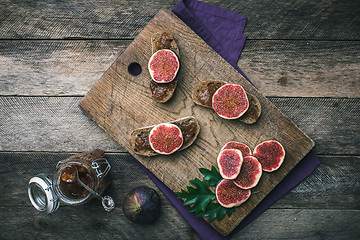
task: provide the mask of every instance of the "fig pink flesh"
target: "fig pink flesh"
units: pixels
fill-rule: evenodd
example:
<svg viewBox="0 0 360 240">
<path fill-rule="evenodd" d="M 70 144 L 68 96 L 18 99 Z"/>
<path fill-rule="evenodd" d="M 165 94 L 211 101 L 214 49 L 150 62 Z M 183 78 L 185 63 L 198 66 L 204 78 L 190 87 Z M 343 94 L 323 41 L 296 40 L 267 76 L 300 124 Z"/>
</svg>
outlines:
<svg viewBox="0 0 360 240">
<path fill-rule="evenodd" d="M 245 144 L 238 142 L 232 141 L 227 143 L 226 143 L 222 149 L 237 149 L 241 151 L 243 156 L 243 157 L 248 156 L 252 155 L 251 154 L 251 149 Z"/>
<path fill-rule="evenodd" d="M 285 157 L 285 151 L 282 145 L 277 141 L 273 140 L 269 140 L 261 143 L 255 147 L 253 155 L 254 156 L 258 159 L 261 164 L 264 171 L 271 172 L 277 170 L 281 165 L 282 164 Z"/>
<path fill-rule="evenodd" d="M 235 179 L 239 173 L 243 162 L 243 159 L 241 151 L 236 149 L 225 149 L 221 151 L 220 152 L 217 159 L 218 167 L 219 167 L 221 176 L 225 179 Z"/>
<path fill-rule="evenodd" d="M 240 172 L 238 176 L 234 181 L 235 184 L 239 187 L 245 189 L 249 189 L 255 187 L 258 183 L 261 177 L 262 173 L 262 169 L 261 165 L 257 159 L 253 156 L 245 156 L 244 159 Z"/>
<path fill-rule="evenodd" d="M 183 138 L 182 133 L 179 127 L 173 124 L 165 123 L 156 126 L 150 131 L 149 138 L 149 142 L 152 149 L 157 152 L 163 154 L 170 154 L 174 152 L 179 149 L 182 145 L 183 141 Z"/>
<path fill-rule="evenodd" d="M 150 74 L 152 78 L 155 82 L 162 83 L 168 83 L 172 81 L 175 77 L 179 69 L 179 62 L 178 58 L 175 53 L 170 50 L 166 49 L 162 49 L 154 53 L 152 57 L 150 58 L 148 66 Z"/>
<path fill-rule="evenodd" d="M 226 84 L 217 90 L 213 96 L 212 106 L 216 113 L 221 117 L 229 119 L 234 119 L 238 118 L 244 114 L 248 110 L 249 106 L 249 102 L 245 90 L 240 85 L 232 84 Z"/>
<path fill-rule="evenodd" d="M 230 180 L 222 179 L 218 184 L 216 188 L 216 197 L 220 205 L 225 206 L 223 207 L 229 208 L 241 205 L 244 202 L 250 197 L 252 191 L 248 190 L 242 189 L 236 186 L 232 180 Z"/>
</svg>

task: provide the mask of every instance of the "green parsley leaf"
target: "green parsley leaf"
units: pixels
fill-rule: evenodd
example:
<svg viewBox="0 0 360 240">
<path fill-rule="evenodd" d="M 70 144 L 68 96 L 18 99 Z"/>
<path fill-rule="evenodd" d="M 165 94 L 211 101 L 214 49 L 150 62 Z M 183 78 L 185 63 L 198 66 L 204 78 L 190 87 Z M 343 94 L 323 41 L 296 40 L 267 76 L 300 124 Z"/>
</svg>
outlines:
<svg viewBox="0 0 360 240">
<path fill-rule="evenodd" d="M 216 198 L 215 194 L 208 188 L 208 185 L 206 181 L 202 181 L 197 178 L 194 179 L 196 180 L 190 180 L 189 182 L 195 186 L 195 188 L 191 186 L 187 186 L 187 192 L 183 190 L 180 191 L 182 192 L 175 192 L 175 194 L 179 197 L 177 198 L 182 198 L 187 199 L 184 201 L 184 205 L 188 205 L 193 204 L 189 211 L 192 212 L 198 212 L 205 211 L 208 204 Z"/>
<path fill-rule="evenodd" d="M 203 180 L 206 180 L 210 186 L 216 186 L 218 182 L 223 178 L 214 166 L 212 166 L 211 170 L 209 170 L 204 168 L 200 168 L 199 170 L 204 176 Z"/>
<path fill-rule="evenodd" d="M 209 221 L 211 221 L 216 218 L 219 220 L 217 221 L 221 221 L 225 215 L 226 214 L 227 214 L 229 218 L 235 211 L 235 208 L 226 208 L 222 206 L 218 203 L 213 203 L 213 202 L 209 204 L 206 211 L 200 212 L 196 214 L 196 216 L 201 217 L 209 217 Z"/>
<path fill-rule="evenodd" d="M 189 181 L 193 186 L 187 186 L 187 191 L 183 190 L 182 188 L 180 192 L 175 192 L 178 198 L 184 199 L 184 205 L 191 205 L 189 212 L 195 212 L 195 215 L 199 217 L 208 217 L 210 222 L 216 218 L 220 221 L 224 218 L 225 214 L 227 214 L 229 218 L 235 211 L 235 208 L 226 208 L 222 206 L 217 202 L 213 202 L 216 198 L 215 193 L 210 190 L 208 186 L 216 186 L 217 184 L 222 178 L 220 174 L 213 165 L 210 170 L 203 168 L 198 169 L 203 176 L 204 174 L 203 181 L 197 178 Z"/>
</svg>

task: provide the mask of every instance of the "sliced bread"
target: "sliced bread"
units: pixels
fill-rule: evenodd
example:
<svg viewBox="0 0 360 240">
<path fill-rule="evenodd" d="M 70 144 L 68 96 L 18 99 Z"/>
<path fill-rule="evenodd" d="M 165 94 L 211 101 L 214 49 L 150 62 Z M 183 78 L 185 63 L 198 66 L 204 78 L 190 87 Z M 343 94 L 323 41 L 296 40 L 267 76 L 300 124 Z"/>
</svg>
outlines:
<svg viewBox="0 0 360 240">
<path fill-rule="evenodd" d="M 151 130 L 155 125 L 145 127 L 136 129 L 131 133 L 130 140 L 130 144 L 132 148 L 135 153 L 144 156 L 155 156 L 160 154 L 156 152 L 151 148 L 149 141 L 149 134 Z M 185 149 L 192 145 L 196 139 L 200 131 L 200 126 L 196 118 L 192 116 L 182 118 L 169 122 L 176 125 L 181 129 L 183 135 L 184 141 L 182 147 L 178 151 Z"/>
<path fill-rule="evenodd" d="M 209 108 L 212 108 L 212 97 L 217 90 L 222 86 L 227 83 L 222 81 L 208 80 L 210 81 L 201 82 L 195 86 L 193 90 L 192 97 L 193 101 L 198 105 Z M 246 93 L 249 101 L 249 108 L 244 115 L 239 118 L 239 120 L 247 124 L 253 124 L 257 121 L 261 114 L 261 105 L 257 97 L 249 93 Z"/>
</svg>

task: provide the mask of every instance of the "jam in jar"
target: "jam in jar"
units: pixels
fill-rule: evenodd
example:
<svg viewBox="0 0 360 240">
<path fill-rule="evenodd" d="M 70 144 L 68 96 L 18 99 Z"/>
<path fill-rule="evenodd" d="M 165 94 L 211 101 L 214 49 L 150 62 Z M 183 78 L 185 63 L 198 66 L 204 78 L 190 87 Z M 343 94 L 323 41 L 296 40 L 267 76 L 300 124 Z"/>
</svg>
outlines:
<svg viewBox="0 0 360 240">
<path fill-rule="evenodd" d="M 28 190 L 29 196 L 32 203 L 39 211 L 44 211 L 49 213 L 55 211 L 59 206 L 59 201 L 68 205 L 78 205 L 86 202 L 95 197 L 99 198 L 103 201 L 103 205 L 106 211 L 110 211 L 114 208 L 114 204 L 110 196 L 101 197 L 101 195 L 110 184 L 110 177 L 109 172 L 111 167 L 107 160 L 104 157 L 104 152 L 98 148 L 89 152 L 74 155 L 57 163 L 55 174 L 52 179 L 48 178 L 44 174 L 40 174 L 32 178 L 29 183 Z"/>
</svg>

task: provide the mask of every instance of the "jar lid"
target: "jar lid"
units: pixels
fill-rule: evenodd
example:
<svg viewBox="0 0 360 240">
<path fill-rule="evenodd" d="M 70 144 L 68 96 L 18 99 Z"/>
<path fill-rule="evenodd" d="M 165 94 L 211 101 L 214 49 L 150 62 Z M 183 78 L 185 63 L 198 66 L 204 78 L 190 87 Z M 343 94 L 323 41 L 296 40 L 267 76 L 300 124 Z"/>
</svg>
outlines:
<svg viewBox="0 0 360 240">
<path fill-rule="evenodd" d="M 55 193 L 52 186 L 52 182 L 50 178 L 49 178 L 44 174 L 38 174 L 30 179 L 28 187 L 28 193 L 30 200 L 32 204 L 37 210 L 46 212 L 47 213 L 51 213 L 55 211 L 59 208 L 60 202 L 59 204 L 58 198 Z"/>
</svg>

